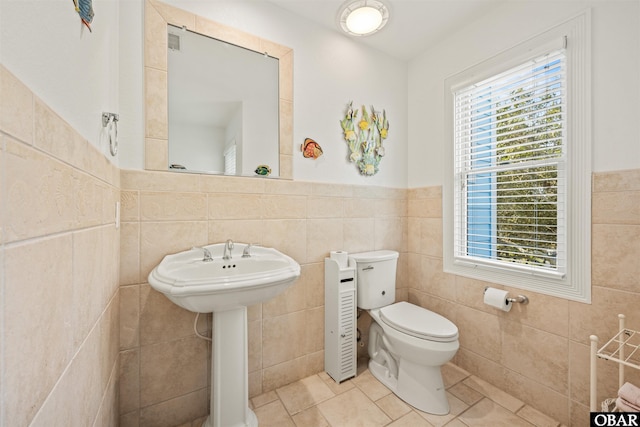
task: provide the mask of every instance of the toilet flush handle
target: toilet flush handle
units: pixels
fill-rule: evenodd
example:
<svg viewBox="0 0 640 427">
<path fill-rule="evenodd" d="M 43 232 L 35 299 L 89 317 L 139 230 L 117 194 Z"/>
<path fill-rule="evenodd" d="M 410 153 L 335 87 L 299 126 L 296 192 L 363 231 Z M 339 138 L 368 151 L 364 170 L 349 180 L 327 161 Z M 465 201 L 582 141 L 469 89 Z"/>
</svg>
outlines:
<svg viewBox="0 0 640 427">
<path fill-rule="evenodd" d="M 373 270 L 375 268 L 372 266 L 368 266 L 364 268 L 363 267 L 363 271 L 369 270 Z"/>
</svg>

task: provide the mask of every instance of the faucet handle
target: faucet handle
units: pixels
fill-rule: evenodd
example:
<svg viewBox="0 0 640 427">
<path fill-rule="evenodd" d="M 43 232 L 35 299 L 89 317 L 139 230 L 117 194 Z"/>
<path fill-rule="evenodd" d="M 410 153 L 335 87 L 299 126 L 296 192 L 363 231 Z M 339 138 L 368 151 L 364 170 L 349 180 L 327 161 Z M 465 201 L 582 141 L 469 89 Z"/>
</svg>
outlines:
<svg viewBox="0 0 640 427">
<path fill-rule="evenodd" d="M 249 242 L 244 249 L 243 251 L 242 258 L 252 257 L 251 256 L 250 251 L 252 246 L 251 242 L 250 244 Z"/>
<path fill-rule="evenodd" d="M 213 261 L 213 259 L 211 253 L 207 248 L 203 247 L 194 247 L 191 249 L 199 249 L 203 250 L 204 254 L 203 257 L 203 261 L 206 262 Z"/>
</svg>

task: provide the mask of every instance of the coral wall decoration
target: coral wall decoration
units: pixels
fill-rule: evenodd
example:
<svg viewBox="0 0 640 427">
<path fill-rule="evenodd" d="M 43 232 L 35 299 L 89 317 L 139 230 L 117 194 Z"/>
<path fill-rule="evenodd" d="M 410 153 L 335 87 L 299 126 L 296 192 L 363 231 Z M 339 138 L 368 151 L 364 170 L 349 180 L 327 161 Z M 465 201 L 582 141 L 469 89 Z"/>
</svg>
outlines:
<svg viewBox="0 0 640 427">
<path fill-rule="evenodd" d="M 375 175 L 378 171 L 380 161 L 385 154 L 385 150 L 383 146 L 383 141 L 387 138 L 389 125 L 384 109 L 381 116 L 372 106 L 370 115 L 364 106 L 361 107 L 362 115 L 358 120 L 358 110 L 353 110 L 352 106 L 353 102 L 350 102 L 345 116 L 341 123 L 344 138 L 349 146 L 350 152 L 349 160 L 357 165 L 362 175 L 369 176 Z"/>
</svg>

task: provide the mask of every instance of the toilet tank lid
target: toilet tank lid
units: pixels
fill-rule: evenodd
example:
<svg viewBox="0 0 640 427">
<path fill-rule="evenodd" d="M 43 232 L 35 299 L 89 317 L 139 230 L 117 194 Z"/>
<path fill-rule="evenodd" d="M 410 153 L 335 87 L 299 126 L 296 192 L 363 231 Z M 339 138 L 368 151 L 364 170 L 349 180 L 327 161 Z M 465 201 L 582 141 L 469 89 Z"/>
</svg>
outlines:
<svg viewBox="0 0 640 427">
<path fill-rule="evenodd" d="M 358 253 L 350 254 L 348 256 L 356 262 L 372 262 L 390 260 L 399 258 L 399 254 L 397 251 L 387 250 L 377 250 L 379 251 L 374 251 Z"/>
</svg>

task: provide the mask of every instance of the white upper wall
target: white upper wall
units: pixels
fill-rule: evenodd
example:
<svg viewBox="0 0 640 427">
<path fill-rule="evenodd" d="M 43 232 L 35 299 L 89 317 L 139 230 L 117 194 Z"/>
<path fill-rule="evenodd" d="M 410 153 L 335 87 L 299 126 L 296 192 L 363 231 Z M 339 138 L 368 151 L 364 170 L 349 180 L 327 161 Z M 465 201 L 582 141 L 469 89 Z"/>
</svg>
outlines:
<svg viewBox="0 0 640 427">
<path fill-rule="evenodd" d="M 95 15 L 91 33 L 82 24 L 71 0 L 1 0 L 0 5 L 0 62 L 15 75 L 83 136 L 110 158 L 107 138 L 101 123 L 102 112 L 118 112 L 119 106 L 118 87 L 119 47 L 118 22 L 119 2 L 104 0 L 93 0 Z"/>
<path fill-rule="evenodd" d="M 604 1 L 557 1 L 551 2 L 529 1 L 510 2 L 463 28 L 409 63 L 409 148 L 408 165 L 409 171 L 408 188 L 432 185 L 441 185 L 443 181 L 444 137 L 444 82 L 446 78 L 459 72 L 575 16 L 588 8 L 592 9 L 592 111 L 593 171 L 608 171 L 640 168 L 640 54 L 640 3 L 636 0 L 627 1 L 608 0 Z"/>
</svg>

